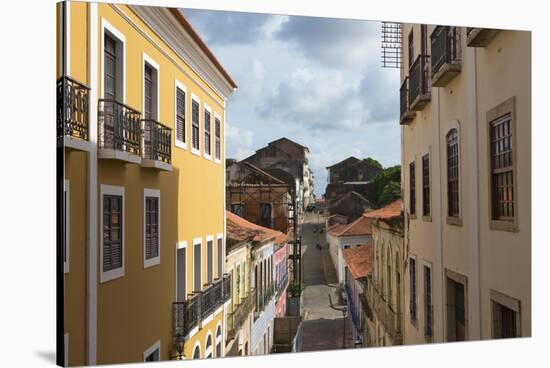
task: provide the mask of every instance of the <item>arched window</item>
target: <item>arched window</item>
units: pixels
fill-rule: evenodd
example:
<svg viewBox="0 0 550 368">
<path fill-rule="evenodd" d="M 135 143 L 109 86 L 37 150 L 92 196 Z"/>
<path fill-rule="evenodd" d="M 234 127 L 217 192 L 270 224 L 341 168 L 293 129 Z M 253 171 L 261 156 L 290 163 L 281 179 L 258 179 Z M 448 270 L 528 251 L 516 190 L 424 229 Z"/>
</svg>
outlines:
<svg viewBox="0 0 550 368">
<path fill-rule="evenodd" d="M 447 205 L 449 217 L 459 217 L 459 142 L 457 129 L 452 128 L 448 133 L 446 137 L 447 155 L 447 189 L 448 193 L 447 196 L 448 201 Z"/>
<path fill-rule="evenodd" d="M 218 324 L 218 326 L 216 332 L 216 342 L 215 357 L 222 357 L 222 329 L 221 324 Z"/>
<path fill-rule="evenodd" d="M 212 336 L 210 332 L 209 334 L 206 341 L 205 348 L 205 358 L 212 358 Z"/>
<path fill-rule="evenodd" d="M 200 347 L 201 346 L 197 345 L 194 350 L 193 354 L 193 358 L 191 359 L 200 359 Z"/>
</svg>

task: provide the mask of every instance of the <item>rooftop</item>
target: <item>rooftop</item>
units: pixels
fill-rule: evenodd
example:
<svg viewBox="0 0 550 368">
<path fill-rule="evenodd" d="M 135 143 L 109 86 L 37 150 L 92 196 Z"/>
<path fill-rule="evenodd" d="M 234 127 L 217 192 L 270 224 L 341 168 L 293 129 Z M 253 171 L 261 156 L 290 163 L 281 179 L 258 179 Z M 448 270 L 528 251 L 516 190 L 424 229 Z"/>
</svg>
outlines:
<svg viewBox="0 0 550 368">
<path fill-rule="evenodd" d="M 368 242 L 368 243 L 356 246 L 357 247 L 343 249 L 343 255 L 344 259 L 353 278 L 356 279 L 364 278 L 373 273 L 373 246 L 372 241 Z"/>
<path fill-rule="evenodd" d="M 373 211 L 367 212 L 362 216 L 369 219 L 390 220 L 401 216 L 401 211 L 402 203 L 401 199 L 399 199 L 379 209 Z"/>
<path fill-rule="evenodd" d="M 343 236 L 355 236 L 370 235 L 372 234 L 372 230 L 370 222 L 365 216 L 362 216 L 357 219 L 351 223 L 346 225 L 336 224 L 332 226 L 328 229 L 329 234 L 340 237 Z"/>
<path fill-rule="evenodd" d="M 226 211 L 227 227 L 226 225 L 227 237 L 230 239 L 235 240 L 240 242 L 249 240 L 258 242 L 262 242 L 272 240 L 277 244 L 285 244 L 288 240 L 288 235 L 273 229 L 254 224 L 239 216 L 229 211 Z"/>
</svg>

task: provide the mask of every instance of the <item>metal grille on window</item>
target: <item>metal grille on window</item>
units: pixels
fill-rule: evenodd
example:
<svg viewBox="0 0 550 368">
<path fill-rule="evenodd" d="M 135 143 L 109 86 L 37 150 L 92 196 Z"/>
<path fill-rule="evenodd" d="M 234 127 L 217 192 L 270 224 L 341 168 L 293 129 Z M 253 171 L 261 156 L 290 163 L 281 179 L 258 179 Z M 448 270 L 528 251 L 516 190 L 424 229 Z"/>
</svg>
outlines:
<svg viewBox="0 0 550 368">
<path fill-rule="evenodd" d="M 159 253 L 159 247 L 158 224 L 158 197 L 146 197 L 146 210 L 145 214 L 146 218 L 146 248 L 145 246 L 146 259 L 158 257 Z"/>
<path fill-rule="evenodd" d="M 515 215 L 514 192 L 513 163 L 513 147 L 511 114 L 508 114 L 490 123 L 491 136 L 491 157 L 492 179 L 492 217 L 496 220 L 501 220 L 512 221 Z"/>
<path fill-rule="evenodd" d="M 103 198 L 103 270 L 104 272 L 122 267 L 122 196 L 106 195 Z"/>
<path fill-rule="evenodd" d="M 457 129 L 452 129 L 447 136 L 447 162 L 448 206 L 448 216 L 453 217 L 457 217 L 459 214 L 459 157 L 458 134 Z"/>
<path fill-rule="evenodd" d="M 178 88 L 176 90 L 176 107 L 177 105 L 176 114 L 176 137 L 178 141 L 184 142 L 186 141 L 185 130 L 185 101 L 186 95 L 184 91 Z"/>
<path fill-rule="evenodd" d="M 215 158 L 220 160 L 221 156 L 221 123 L 219 119 L 215 117 Z"/>
<path fill-rule="evenodd" d="M 204 136 L 205 144 L 204 149 L 206 154 L 211 154 L 211 115 L 209 111 L 205 110 L 204 113 Z"/>
<path fill-rule="evenodd" d="M 193 148 L 198 149 L 199 149 L 199 139 L 200 141 L 199 134 L 199 107 L 200 107 L 198 102 L 193 100 L 192 103 L 192 142 Z"/>
</svg>

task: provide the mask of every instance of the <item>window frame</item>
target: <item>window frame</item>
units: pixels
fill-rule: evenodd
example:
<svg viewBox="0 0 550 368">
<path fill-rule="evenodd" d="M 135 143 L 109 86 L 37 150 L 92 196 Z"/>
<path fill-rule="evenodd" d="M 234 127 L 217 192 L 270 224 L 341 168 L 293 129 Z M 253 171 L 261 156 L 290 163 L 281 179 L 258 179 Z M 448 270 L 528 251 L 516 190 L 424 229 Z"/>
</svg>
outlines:
<svg viewBox="0 0 550 368">
<path fill-rule="evenodd" d="M 188 288 L 187 289 L 188 270 L 187 263 L 189 262 L 187 248 L 187 241 L 181 241 L 176 243 L 175 252 L 176 265 L 175 280 L 175 301 L 179 302 L 187 300 L 187 296 L 189 295 Z M 182 301 L 178 299 L 178 272 L 179 274 L 178 265 L 178 252 L 183 249 L 185 256 L 185 278 L 184 282 L 185 286 L 185 294 Z"/>
<path fill-rule="evenodd" d="M 417 258 L 413 255 L 409 255 L 409 270 L 408 274 L 409 278 L 409 314 L 412 325 L 416 325 L 418 320 L 418 287 Z M 412 272 L 411 261 L 413 261 L 415 266 L 414 268 L 414 272 Z M 411 275 L 414 275 L 414 284 L 411 279 Z M 414 304 L 414 316 L 412 313 L 412 307 Z M 413 299 L 413 294 L 415 295 Z M 414 288 L 414 294 L 413 292 Z"/>
<path fill-rule="evenodd" d="M 70 273 L 70 181 L 66 179 L 64 181 L 64 213 L 65 211 L 64 218 L 65 223 L 64 225 L 65 229 L 64 240 L 64 252 L 65 258 L 64 256 L 63 264 L 64 274 Z"/>
<path fill-rule="evenodd" d="M 222 148 L 222 120 L 220 115 L 216 112 L 214 112 L 214 147 L 213 145 L 214 151 L 214 162 L 218 164 L 221 164 L 221 159 L 223 155 Z M 219 137 L 216 137 L 216 121 L 220 122 L 219 123 L 219 129 L 220 133 Z M 220 154 L 217 158 L 216 151 L 217 153 L 216 148 L 218 141 L 217 141 L 219 138 L 219 144 L 220 150 L 219 148 Z"/>
<path fill-rule="evenodd" d="M 416 160 L 414 160 L 409 163 L 409 210 L 411 219 L 416 219 L 416 192 Z"/>
<path fill-rule="evenodd" d="M 157 121 L 159 121 L 160 109 L 160 69 L 159 64 L 148 55 L 144 52 L 142 52 L 142 105 L 143 119 L 147 119 L 145 116 L 145 73 L 146 63 L 154 71 L 152 75 L 153 90 L 150 92 L 153 92 L 156 83 L 156 95 L 151 95 L 152 102 L 152 106 L 155 106 L 154 114 L 151 115 L 150 119 Z"/>
<path fill-rule="evenodd" d="M 120 44 L 122 51 L 121 71 L 122 71 L 121 81 L 122 91 L 122 103 L 126 103 L 126 39 L 125 35 L 112 25 L 104 18 L 102 16 L 101 21 L 101 56 L 100 60 L 101 64 L 100 85 L 101 86 L 100 91 L 100 98 L 104 100 L 105 85 L 104 87 L 105 61 L 105 57 L 104 53 L 105 47 L 105 35 L 107 31 L 110 37 L 117 39 Z M 118 73 L 118 67 L 117 70 Z"/>
<path fill-rule="evenodd" d="M 152 354 L 156 351 L 158 350 L 158 357 L 159 357 L 158 361 L 161 361 L 161 345 L 160 340 L 157 340 L 156 342 L 146 349 L 143 353 L 143 361 L 146 362 L 147 357 Z"/>
<path fill-rule="evenodd" d="M 188 133 L 187 135 L 188 113 L 189 109 L 188 102 L 188 94 L 186 86 L 176 78 L 174 86 L 174 145 L 179 148 L 187 150 Z M 178 112 L 178 105 L 177 101 L 178 93 L 178 89 L 184 93 L 184 111 L 183 118 L 184 116 L 183 128 L 183 141 L 179 140 L 177 136 Z"/>
<path fill-rule="evenodd" d="M 488 199 L 488 214 L 489 226 L 491 230 L 519 232 L 519 203 L 518 199 L 519 185 L 517 178 L 517 132 L 515 106 L 515 96 L 513 96 L 486 112 L 486 137 L 487 147 Z M 513 202 L 514 208 L 514 217 L 510 220 L 504 220 L 494 219 L 493 214 L 493 187 L 492 183 L 493 171 L 492 159 L 491 138 L 491 126 L 493 122 L 508 114 L 510 115 L 510 120 L 512 153 L 511 157 L 512 161 L 512 178 L 514 185 L 514 198 Z"/>
<path fill-rule="evenodd" d="M 191 359 L 201 359 L 201 349 L 200 342 L 201 341 L 197 340 L 193 348 L 192 353 Z M 198 356 L 199 357 L 195 358 L 195 353 L 197 350 L 198 348 Z"/>
<path fill-rule="evenodd" d="M 191 94 L 190 115 L 191 119 L 190 132 L 191 137 L 190 141 L 191 153 L 200 157 L 201 153 L 201 102 L 199 97 L 192 93 Z M 193 102 L 196 102 L 198 105 L 198 119 L 197 123 L 198 129 L 198 138 L 197 142 L 198 146 L 196 149 L 194 146 L 194 135 L 193 108 Z"/>
<path fill-rule="evenodd" d="M 212 284 L 214 281 L 214 261 L 215 263 L 214 254 L 214 236 L 212 235 L 208 235 L 205 237 L 206 255 L 206 278 L 207 284 Z M 210 250 L 208 244 L 210 242 L 211 242 L 212 245 Z M 211 262 L 209 262 L 209 257 L 211 257 Z M 210 278 L 209 274 L 211 274 Z"/>
<path fill-rule="evenodd" d="M 423 283 L 423 290 L 424 300 L 423 304 L 424 322 L 423 330 L 425 339 L 428 341 L 432 341 L 434 337 L 434 310 L 433 283 L 433 270 L 432 265 L 428 262 L 424 261 L 422 269 Z M 426 290 L 426 270 L 429 270 L 430 279 L 429 282 L 430 293 L 429 306 L 427 302 L 428 298 Z M 427 320 L 428 312 L 430 315 L 430 329 L 428 332 L 428 318 Z"/>
<path fill-rule="evenodd" d="M 217 276 L 218 278 L 222 278 L 224 273 L 224 269 L 225 261 L 224 263 L 225 256 L 224 258 L 225 252 L 225 247 L 223 239 L 223 233 L 218 233 L 216 236 L 216 241 L 215 245 L 216 253 L 216 266 Z M 220 263 L 218 258 L 220 256 L 218 253 L 219 249 L 218 248 L 218 241 L 221 240 L 221 270 L 218 267 Z"/>
<path fill-rule="evenodd" d="M 458 127 L 454 126 L 450 128 L 445 136 L 446 158 L 446 179 L 447 201 L 447 224 L 462 226 L 461 216 L 462 214 L 461 201 L 461 164 L 460 131 Z M 456 168 L 457 172 L 456 179 L 453 178 L 453 181 L 456 181 L 457 191 L 457 210 L 456 214 L 451 214 L 451 195 L 450 190 L 451 186 L 450 167 L 450 148 L 449 139 L 454 131 L 456 134 L 456 142 L 452 144 L 456 146 Z"/>
<path fill-rule="evenodd" d="M 143 193 L 143 252 L 144 268 L 148 268 L 160 264 L 161 250 L 161 197 L 159 189 L 154 189 L 144 188 Z M 146 229 L 147 225 L 146 212 L 146 199 L 149 197 L 158 198 L 158 253 L 157 257 L 146 259 Z"/>
<path fill-rule="evenodd" d="M 205 103 L 203 106 L 203 133 L 201 137 L 203 140 L 204 146 L 203 153 L 203 157 L 208 160 L 212 160 L 212 155 L 213 141 L 212 126 L 213 116 L 211 107 Z M 207 142 L 206 137 L 209 133 L 209 147 L 210 151 L 207 154 L 206 147 L 207 149 L 206 142 Z M 207 112 L 209 115 L 209 131 L 207 134 L 207 127 L 206 116 Z"/>
<path fill-rule="evenodd" d="M 494 303 L 498 304 L 507 308 L 511 310 L 515 313 L 515 321 L 516 337 L 522 337 L 521 310 L 521 300 L 510 296 L 493 289 L 490 290 L 491 314 L 491 338 L 496 339 L 501 339 L 506 337 L 499 337 L 495 336 L 495 330 L 494 322 L 495 318 L 494 313 Z"/>
<path fill-rule="evenodd" d="M 192 262 L 193 266 L 192 274 L 193 276 L 192 291 L 193 293 L 198 292 L 203 290 L 203 277 L 202 272 L 203 274 L 202 263 L 203 258 L 202 245 L 202 237 L 198 237 L 193 239 L 193 258 Z M 196 272 L 195 267 L 195 251 L 196 245 L 200 245 L 201 253 L 200 257 L 200 261 L 199 263 L 201 268 L 199 272 L 200 278 L 199 284 L 200 290 L 195 290 L 195 276 Z"/>
<path fill-rule="evenodd" d="M 432 191 L 431 186 L 431 163 L 430 152 L 424 154 L 421 158 L 422 163 L 421 167 L 422 175 L 422 212 L 423 220 L 431 222 L 432 221 L 431 214 L 431 209 L 432 205 L 431 196 Z M 425 165 L 427 160 L 427 168 Z"/>
<path fill-rule="evenodd" d="M 204 346 L 205 346 L 204 358 L 206 359 L 210 359 L 214 357 L 213 350 L 214 352 L 214 339 L 213 335 L 211 331 L 207 331 L 209 332 L 206 334 Z M 210 337 L 210 346 L 208 346 L 208 340 Z"/>
<path fill-rule="evenodd" d="M 215 340 L 214 353 L 215 351 L 214 357 L 218 358 L 219 357 L 223 357 L 223 345 L 224 347 L 223 340 L 223 330 L 221 322 L 218 322 L 215 332 Z M 217 350 L 218 346 L 220 346 L 220 350 L 219 355 Z M 220 334 L 218 336 L 218 332 L 219 330 Z"/>
<path fill-rule="evenodd" d="M 125 274 L 125 200 L 125 188 L 121 186 L 116 186 L 104 184 L 100 184 L 100 217 L 100 221 L 99 228 L 101 233 L 99 241 L 100 241 L 100 283 L 106 282 L 123 277 Z M 122 196 L 121 209 L 122 220 L 121 229 L 121 235 L 122 239 L 121 244 L 121 260 L 122 266 L 118 268 L 106 271 L 104 271 L 103 252 L 104 247 L 103 240 L 103 216 L 104 208 L 103 210 L 104 197 L 105 195 Z"/>
</svg>

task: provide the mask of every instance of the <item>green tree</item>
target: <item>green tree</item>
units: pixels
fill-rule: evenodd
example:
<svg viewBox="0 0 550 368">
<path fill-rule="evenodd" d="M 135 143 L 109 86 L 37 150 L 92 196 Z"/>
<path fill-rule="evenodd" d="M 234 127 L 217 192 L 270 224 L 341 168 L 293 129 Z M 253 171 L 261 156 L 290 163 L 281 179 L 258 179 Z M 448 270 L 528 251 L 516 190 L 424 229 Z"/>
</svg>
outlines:
<svg viewBox="0 0 550 368">
<path fill-rule="evenodd" d="M 370 185 L 368 191 L 368 198 L 375 206 L 380 207 L 388 204 L 401 197 L 401 165 L 394 165 L 396 166 L 389 167 L 377 174 Z"/>
</svg>

